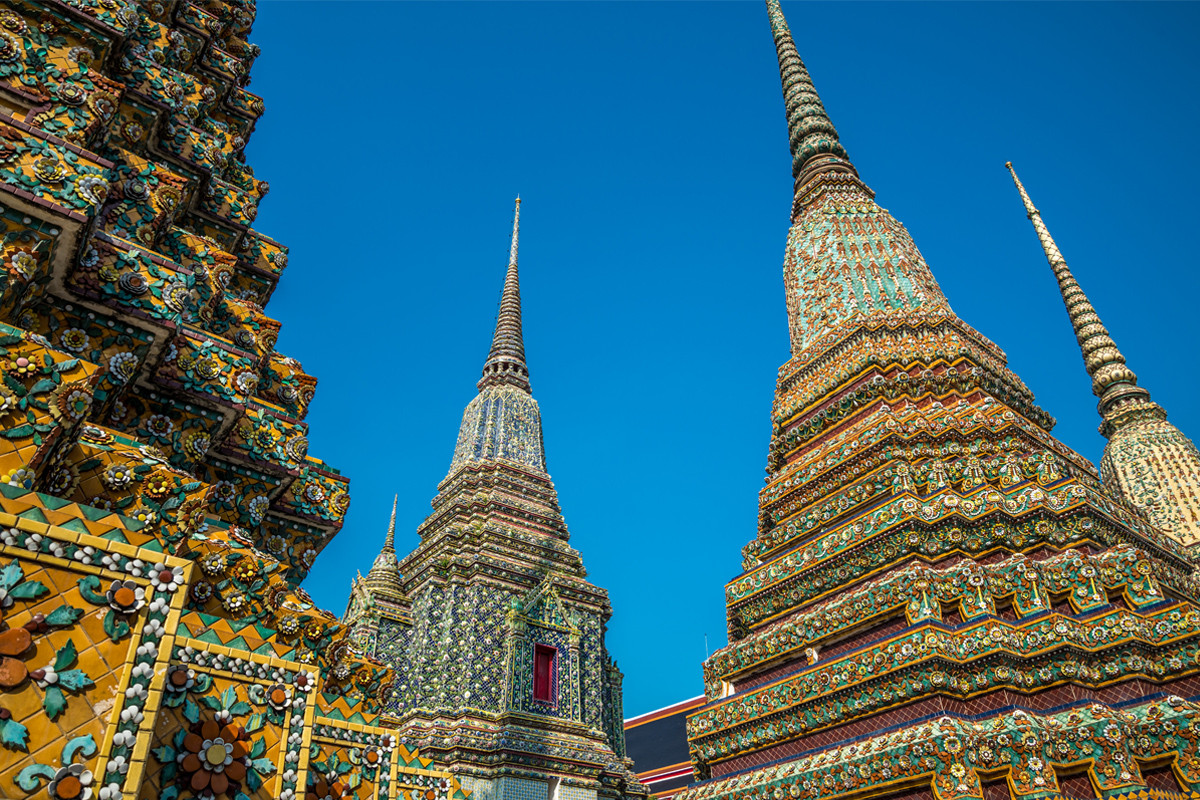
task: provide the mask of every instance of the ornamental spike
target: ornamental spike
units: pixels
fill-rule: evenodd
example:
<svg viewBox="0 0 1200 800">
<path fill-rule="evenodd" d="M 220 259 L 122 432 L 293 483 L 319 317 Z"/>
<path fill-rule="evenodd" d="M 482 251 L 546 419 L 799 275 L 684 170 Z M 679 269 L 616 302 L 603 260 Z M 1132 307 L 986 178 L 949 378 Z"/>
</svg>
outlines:
<svg viewBox="0 0 1200 800">
<path fill-rule="evenodd" d="M 393 500 L 393 507 L 388 528 L 383 547 L 380 552 L 375 558 L 371 568 L 366 577 L 367 584 L 376 588 L 386 588 L 394 593 L 402 594 L 401 576 L 394 548 L 394 541 L 396 514 L 398 495 Z"/>
<path fill-rule="evenodd" d="M 800 57 L 778 0 L 765 0 L 778 58 L 792 158 L 792 170 L 796 190 L 817 175 L 829 172 L 857 174 L 817 93 L 810 75 Z"/>
<path fill-rule="evenodd" d="M 1107 419 L 1110 412 L 1132 400 L 1150 401 L 1150 394 L 1145 388 L 1137 386 L 1137 379 L 1073 275 L 1011 163 L 1005 165 L 1010 172 L 1034 229 L 1057 280 L 1063 300 L 1083 355 L 1086 370 L 1091 378 L 1093 392 L 1099 399 L 1098 409 L 1102 417 Z"/>
<path fill-rule="evenodd" d="M 398 498 L 398 493 L 394 498 L 392 511 L 383 549 L 385 551 L 394 551 L 394 539 L 396 519 L 396 513 Z"/>
<path fill-rule="evenodd" d="M 515 210 L 509 262 L 499 311 L 491 348 L 484 366 L 482 376 L 477 385 L 480 390 L 489 386 L 510 385 L 531 392 L 523 343 L 518 265 L 518 252 L 520 201 L 518 196 Z"/>
</svg>

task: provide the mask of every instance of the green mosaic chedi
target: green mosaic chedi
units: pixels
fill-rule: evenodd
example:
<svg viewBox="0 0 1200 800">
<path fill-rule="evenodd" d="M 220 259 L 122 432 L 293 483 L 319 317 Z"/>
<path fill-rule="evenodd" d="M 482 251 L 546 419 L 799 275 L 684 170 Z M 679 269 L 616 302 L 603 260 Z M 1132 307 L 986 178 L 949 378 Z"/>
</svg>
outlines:
<svg viewBox="0 0 1200 800">
<path fill-rule="evenodd" d="M 801 60 L 778 0 L 766 3 L 779 62 L 793 164 L 794 198 L 783 266 L 792 355 L 778 373 L 766 487 L 761 491 L 757 535 L 743 549 L 742 571 L 725 586 L 730 644 L 705 661 L 706 704 L 688 717 L 689 746 L 698 782 L 681 795 L 685 800 L 871 797 L 970 799 L 1142 796 L 1185 797 L 1200 787 L 1195 696 L 1200 693 L 1200 616 L 1194 563 L 1173 532 L 1163 530 L 1089 462 L 1049 435 L 1054 422 L 1006 363 L 1003 351 L 955 315 L 912 240 L 857 174 Z M 1134 396 L 1132 376 L 1114 366 L 1104 373 L 1124 396 Z M 1103 332 L 1090 317 L 1080 335 L 1090 371 L 1100 368 L 1085 342 Z M 1063 288 L 1074 320 L 1082 306 Z"/>
</svg>

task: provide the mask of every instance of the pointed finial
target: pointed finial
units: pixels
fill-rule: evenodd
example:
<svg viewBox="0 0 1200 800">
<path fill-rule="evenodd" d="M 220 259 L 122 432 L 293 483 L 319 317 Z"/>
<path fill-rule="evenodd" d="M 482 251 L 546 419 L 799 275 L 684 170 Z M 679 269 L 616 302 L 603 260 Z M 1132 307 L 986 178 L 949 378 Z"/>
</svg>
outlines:
<svg viewBox="0 0 1200 800">
<path fill-rule="evenodd" d="M 398 494 L 394 496 L 393 507 L 383 549 L 386 551 L 394 551 L 394 540 Z"/>
<path fill-rule="evenodd" d="M 817 93 L 809 73 L 800 57 L 778 0 L 766 0 L 767 8 L 779 64 L 792 157 L 792 171 L 797 189 L 816 175 L 828 172 L 857 174 Z"/>
<path fill-rule="evenodd" d="M 520 200 L 518 195 L 515 210 L 509 262 L 492 345 L 483 369 L 482 377 L 477 386 L 481 390 L 489 386 L 510 385 L 530 392 L 530 387 L 523 343 L 518 266 L 518 252 Z"/>
<path fill-rule="evenodd" d="M 1102 417 L 1107 418 L 1109 412 L 1131 400 L 1149 401 L 1149 391 L 1137 385 L 1137 379 L 1073 275 L 1042 220 L 1040 213 L 1034 205 L 1011 163 L 1005 165 L 1010 172 L 1056 279 L 1083 355 L 1087 371 L 1093 382 L 1093 392 L 1099 399 L 1098 409 Z"/>
<path fill-rule="evenodd" d="M 509 264 L 510 268 L 515 267 L 517 263 L 518 257 L 519 223 L 520 205 L 521 201 L 518 195 L 515 201 L 515 209 L 513 230 L 511 239 Z"/>
<path fill-rule="evenodd" d="M 369 589 L 376 590 L 385 589 L 396 594 L 402 594 L 401 576 L 394 548 L 394 541 L 397 503 L 399 495 L 395 495 L 393 503 L 393 507 L 388 528 L 383 547 L 374 560 L 372 566 L 365 579 L 365 584 Z"/>
</svg>

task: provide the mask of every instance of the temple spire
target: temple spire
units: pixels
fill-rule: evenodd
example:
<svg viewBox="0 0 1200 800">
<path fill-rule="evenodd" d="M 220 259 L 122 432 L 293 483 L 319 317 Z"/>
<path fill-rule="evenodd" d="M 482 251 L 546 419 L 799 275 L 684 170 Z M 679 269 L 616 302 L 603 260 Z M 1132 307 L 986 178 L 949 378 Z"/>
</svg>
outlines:
<svg viewBox="0 0 1200 800">
<path fill-rule="evenodd" d="M 383 548 L 384 551 L 390 551 L 394 552 L 394 538 L 396 518 L 396 511 L 398 498 L 398 494 L 394 496 L 393 506 Z"/>
<path fill-rule="evenodd" d="M 372 566 L 365 579 L 367 585 L 377 590 L 381 589 L 390 591 L 394 594 L 402 594 L 401 574 L 394 548 L 394 541 L 396 514 L 398 494 L 394 498 L 390 520 L 383 547 L 374 560 Z"/>
<path fill-rule="evenodd" d="M 1055 275 L 1090 377 L 1094 394 L 1099 398 L 1098 410 L 1106 421 L 1116 408 L 1133 400 L 1150 401 L 1149 391 L 1137 385 L 1137 379 L 1073 275 L 1042 220 L 1040 213 L 1034 205 L 1010 162 L 1005 164 L 1010 172 L 1050 265 Z"/>
<path fill-rule="evenodd" d="M 765 0 L 778 58 L 788 126 L 790 148 L 792 156 L 792 170 L 797 190 L 814 176 L 827 172 L 857 174 L 817 93 L 809 73 L 799 55 L 778 0 Z"/>
<path fill-rule="evenodd" d="M 523 343 L 520 292 L 518 270 L 518 252 L 520 201 L 518 196 L 515 209 L 509 262 L 492 344 L 480 380 L 477 385 L 480 390 L 490 386 L 509 385 L 522 389 L 527 392 L 531 392 Z"/>
</svg>

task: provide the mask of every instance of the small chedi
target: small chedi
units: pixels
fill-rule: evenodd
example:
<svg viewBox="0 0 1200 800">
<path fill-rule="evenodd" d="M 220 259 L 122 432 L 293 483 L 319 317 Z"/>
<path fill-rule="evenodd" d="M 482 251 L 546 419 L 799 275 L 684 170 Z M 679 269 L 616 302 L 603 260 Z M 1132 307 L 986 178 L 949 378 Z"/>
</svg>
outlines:
<svg viewBox="0 0 1200 800">
<path fill-rule="evenodd" d="M 620 672 L 605 647 L 605 628 L 612 611 L 605 591 L 588 582 L 580 554 L 568 544 L 568 531 L 546 467 L 539 407 L 531 392 L 523 340 L 518 270 L 519 203 L 518 199 L 506 277 L 493 340 L 474 399 L 466 406 L 448 475 L 439 485 L 432 513 L 417 529 L 421 544 L 398 564 L 394 548 L 395 508 L 383 548 L 366 576 L 355 579 L 344 621 L 361 653 L 388 664 L 396 673 L 395 689 L 384 714 L 403 737 L 458 777 L 474 798 L 490 800 L 586 800 L 646 797 L 646 790 L 636 779 L 625 756 Z"/>
<path fill-rule="evenodd" d="M 252 1 L 4 0 L 0 2 L 0 698 L 0 797 L 12 800 L 391 798 L 465 798 L 458 783 L 376 723 L 393 678 L 387 669 L 354 656 L 345 630 L 297 586 L 340 525 L 349 503 L 346 478 L 307 452 L 305 417 L 317 380 L 273 348 L 281 325 L 263 311 L 287 262 L 287 249 L 250 228 L 267 187 L 244 162 L 242 152 L 264 104 L 245 88 L 258 49 L 246 41 L 256 11 Z"/>
<path fill-rule="evenodd" d="M 783 266 L 792 356 L 778 374 L 766 487 L 761 491 L 757 537 L 744 548 L 743 572 L 726 585 L 729 643 L 703 664 L 708 702 L 687 719 L 689 747 L 698 782 L 680 796 L 688 800 L 874 797 L 951 800 L 1038 798 L 1195 797 L 1200 787 L 1200 703 L 1200 643 L 1199 584 L 1187 546 L 1195 540 L 1200 461 L 1193 446 L 1148 398 L 1074 281 L 1028 197 L 1025 203 L 1055 271 L 1093 379 L 1108 442 L 1101 471 L 1049 435 L 1053 422 L 1009 368 L 1000 349 L 957 317 L 906 230 L 880 205 L 853 166 L 796 50 L 778 0 L 766 2 L 779 61 L 793 164 L 794 200 Z"/>
</svg>

